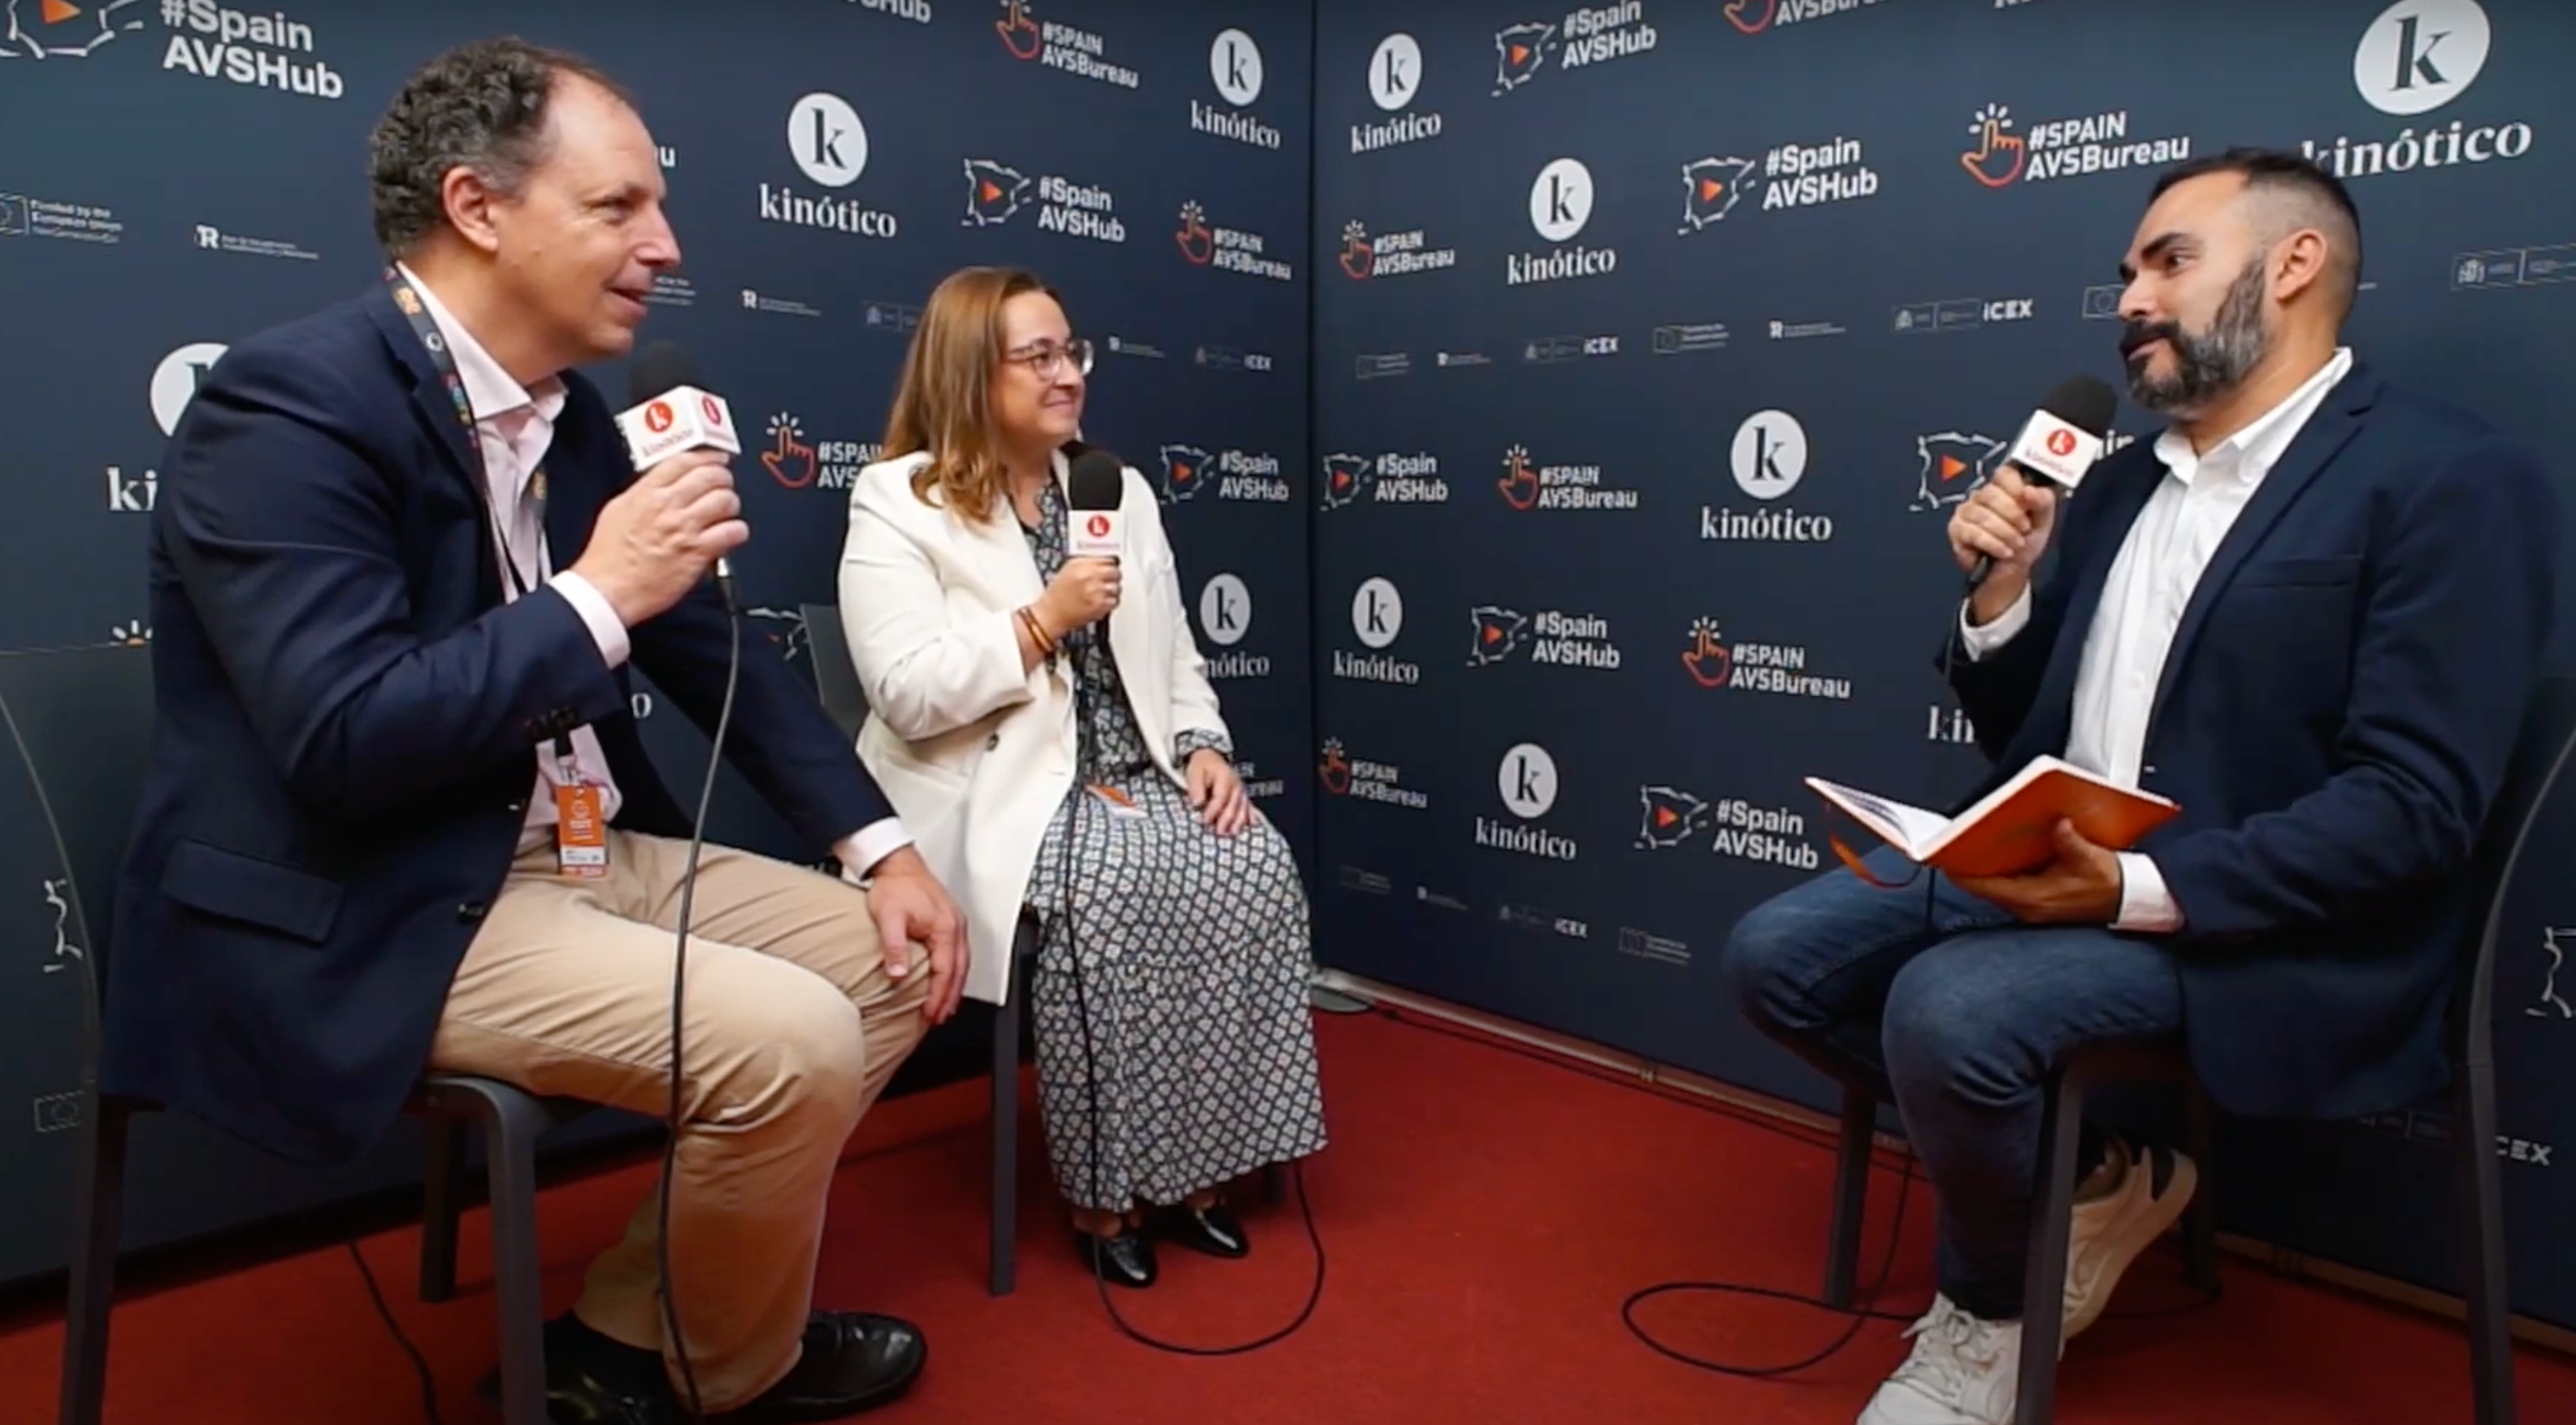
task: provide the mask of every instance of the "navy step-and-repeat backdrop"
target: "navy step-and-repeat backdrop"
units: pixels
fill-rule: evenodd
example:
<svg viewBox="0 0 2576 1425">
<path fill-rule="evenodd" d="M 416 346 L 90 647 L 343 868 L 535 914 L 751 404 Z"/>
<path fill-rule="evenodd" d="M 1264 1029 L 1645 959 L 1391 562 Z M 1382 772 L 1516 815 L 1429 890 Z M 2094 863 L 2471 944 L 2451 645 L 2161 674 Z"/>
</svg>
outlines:
<svg viewBox="0 0 2576 1425">
<path fill-rule="evenodd" d="M 2576 88 L 2576 9 L 2557 0 L 2309 0 L 2277 5 L 2052 0 L 1644 0 L 1585 6 L 1326 0 L 1316 45 L 1316 606 L 1321 925 L 1335 965 L 1821 1107 L 1826 1084 L 1752 1033 L 1719 998 L 1712 962 L 1735 916 L 1834 862 L 1805 774 L 1823 774 L 1932 806 L 1960 793 L 1982 768 L 1931 661 L 1958 587 L 1942 524 L 2043 394 L 2071 373 L 2120 382 L 2116 272 L 2159 166 L 2238 143 L 2307 147 L 2349 180 L 2366 222 L 2369 282 L 2348 335 L 2386 374 L 2471 406 L 2555 451 L 2576 443 Z M 2576 893 L 2554 885 L 2576 844 L 2576 809 L 2557 807 L 2540 842 L 2498 970 L 2506 1181 L 2521 1310 L 2576 1325 L 2576 1011 Z M 2449 1283 L 2443 1117 L 2423 1111 L 2368 1125 L 2246 1126 L 2230 1134 L 2221 1193 L 2230 1228 L 2423 1283 Z M 2152 418 L 2124 408 L 2122 439 L 2150 437 Z"/>
<path fill-rule="evenodd" d="M 0 651 L 146 643 L 143 552 L 163 445 L 199 376 L 235 339 L 366 288 L 382 263 L 368 230 L 365 135 L 406 74 L 445 45 L 501 31 L 585 53 L 634 89 L 660 147 L 685 266 L 663 282 L 643 335 L 686 343 L 755 445 L 736 462 L 754 540 L 734 561 L 762 655 L 807 662 L 802 603 L 833 601 L 850 477 L 875 454 L 907 333 L 935 281 L 966 263 L 1027 263 L 1063 289 L 1075 326 L 1097 344 L 1085 432 L 1158 483 L 1191 607 L 1254 794 L 1303 852 L 1312 839 L 1307 647 L 1307 213 L 1311 11 L 1305 0 L 1244 0 L 1183 18 L 1149 0 L 872 0 L 639 7 L 602 0 L 472 0 L 430 8 L 322 0 L 239 7 L 203 0 L 1 0 L 0 312 L 16 352 L 0 402 L 13 438 L 1 508 Z M 0 1282 L 59 1266 L 76 1123 L 80 1012 L 68 888 L 30 802 L 12 791 L 0 841 L 0 920 L 12 949 L 0 972 Z M 408 1141 L 337 1175 L 286 1170 L 181 1123 L 143 1129 L 129 1241 L 156 1242 L 402 1180 L 419 1169 Z M 711 835 L 778 854 L 811 856 L 730 776 L 720 786 Z M 705 738 L 646 691 L 635 709 L 675 785 L 695 787 L 705 768 Z M 45 768 L 56 798 L 79 794 L 76 765 Z M 592 373 L 622 406 L 626 373 L 615 364 Z M 82 868 L 93 922 L 108 888 Z M 139 746 L 98 745 L 96 758 L 133 758 Z M 981 1036 L 980 1015 L 941 1034 Z"/>
</svg>

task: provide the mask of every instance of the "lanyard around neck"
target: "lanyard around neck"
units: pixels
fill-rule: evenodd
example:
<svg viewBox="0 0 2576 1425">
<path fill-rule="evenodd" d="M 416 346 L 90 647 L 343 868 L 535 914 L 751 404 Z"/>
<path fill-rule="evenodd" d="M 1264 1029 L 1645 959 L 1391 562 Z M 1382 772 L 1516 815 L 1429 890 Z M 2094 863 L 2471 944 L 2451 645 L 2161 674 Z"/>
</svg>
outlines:
<svg viewBox="0 0 2576 1425">
<path fill-rule="evenodd" d="M 384 274 L 396 306 L 401 310 L 426 349 L 457 412 L 478 489 L 484 493 L 486 508 L 501 548 L 505 570 L 520 598 L 531 592 L 510 544 L 507 524 L 491 497 L 488 467 L 476 427 L 476 419 L 459 370 L 444 334 L 439 330 L 417 290 L 398 268 L 388 265 Z M 533 507 L 541 542 L 544 530 L 548 479 L 542 463 L 530 474 L 527 497 Z"/>
</svg>

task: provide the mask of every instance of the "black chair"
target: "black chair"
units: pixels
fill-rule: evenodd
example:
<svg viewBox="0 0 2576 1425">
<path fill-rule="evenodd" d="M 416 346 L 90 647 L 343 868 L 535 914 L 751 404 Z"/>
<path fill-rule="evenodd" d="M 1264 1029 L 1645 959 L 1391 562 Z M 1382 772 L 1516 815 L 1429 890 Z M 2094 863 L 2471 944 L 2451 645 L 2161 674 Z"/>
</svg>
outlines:
<svg viewBox="0 0 2576 1425">
<path fill-rule="evenodd" d="M 92 956 L 84 965 L 94 994 L 105 988 L 98 960 L 107 941 L 89 922 L 82 886 L 113 887 L 141 787 L 152 704 L 150 652 L 145 646 L 110 646 L 0 656 L 0 716 L 23 754 L 27 775 L 64 848 L 68 918 Z M 434 1074 L 424 1076 L 407 1109 L 427 1119 L 431 1132 L 420 1284 L 422 1300 L 437 1302 L 452 1297 L 468 1126 L 479 1129 L 487 1145 L 504 1425 L 545 1425 L 540 1267 L 535 1230 L 537 1141 L 546 1131 L 590 1111 L 591 1105 L 538 1097 L 492 1079 Z M 160 1105 L 100 1093 L 94 1081 L 83 1083 L 82 1137 L 76 1174 L 59 1418 L 61 1425 L 98 1425 L 102 1418 L 115 1275 L 121 1234 L 126 1153 L 132 1120 Z M 79 807 L 80 824 L 69 827 L 55 814 Z"/>
<path fill-rule="evenodd" d="M 2576 746 L 2576 676 L 2542 678 L 2475 854 L 2475 882 L 2482 902 L 2476 930 L 2465 939 L 2449 1009 L 2454 1164 L 2475 1423 L 2513 1425 L 2515 1414 L 2494 1070 L 2492 973 L 2509 895 L 2525 845 Z M 2203 1179 L 2183 1224 L 2186 1273 L 2194 1285 L 2213 1290 L 2216 1283 L 2215 1211 L 2210 1189 L 2211 1115 L 2205 1095 L 2178 1048 L 2098 1053 L 2064 1066 L 2048 1086 L 2027 1268 L 2016 1425 L 2047 1425 L 2054 1420 L 2054 1392 L 2064 1313 L 2045 1307 L 2062 1300 L 2070 1244 L 2075 1162 L 2086 1086 L 2109 1079 L 2147 1077 L 2179 1080 L 2188 1090 L 2187 1138 Z M 1854 1298 L 1860 1233 L 1878 1095 L 1868 1084 L 1846 1084 L 1825 1286 L 1828 1303 L 1847 1308 Z"/>
<path fill-rule="evenodd" d="M 1018 919 L 1011 948 L 1012 968 L 1008 990 L 992 1017 L 989 1294 L 1002 1297 L 1015 1291 L 1017 1223 L 1019 1068 L 1023 1041 L 1027 974 L 1039 947 L 1040 931 L 1034 916 L 1024 912 Z M 844 735 L 854 743 L 869 712 L 865 692 L 847 645 L 836 604 L 807 603 L 801 606 L 820 701 Z"/>
</svg>

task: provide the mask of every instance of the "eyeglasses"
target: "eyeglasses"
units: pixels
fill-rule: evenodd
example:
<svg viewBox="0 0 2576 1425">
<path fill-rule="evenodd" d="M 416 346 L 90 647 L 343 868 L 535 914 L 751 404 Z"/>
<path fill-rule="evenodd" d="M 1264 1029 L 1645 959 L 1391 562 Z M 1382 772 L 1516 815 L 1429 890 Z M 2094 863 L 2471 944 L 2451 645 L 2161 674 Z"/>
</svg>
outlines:
<svg viewBox="0 0 2576 1425">
<path fill-rule="evenodd" d="M 1063 361 L 1071 359 L 1078 374 L 1087 376 L 1092 367 L 1093 347 L 1087 338 L 1073 338 L 1062 346 L 1046 343 L 1004 354 L 1004 360 L 1027 365 L 1034 375 L 1043 380 L 1052 378 Z"/>
</svg>

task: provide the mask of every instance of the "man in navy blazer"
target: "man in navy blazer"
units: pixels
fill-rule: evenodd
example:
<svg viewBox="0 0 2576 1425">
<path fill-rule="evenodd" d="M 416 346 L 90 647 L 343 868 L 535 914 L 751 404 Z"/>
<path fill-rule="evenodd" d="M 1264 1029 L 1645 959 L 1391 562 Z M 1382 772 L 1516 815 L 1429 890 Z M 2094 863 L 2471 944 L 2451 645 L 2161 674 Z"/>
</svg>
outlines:
<svg viewBox="0 0 2576 1425">
<path fill-rule="evenodd" d="M 2446 1082 L 2439 1037 L 2459 948 L 2471 925 L 2470 862 L 2549 645 L 2559 536 L 2553 483 L 2535 454 L 2467 413 L 2394 388 L 2338 343 L 2360 278 L 2360 222 L 2340 182 L 2300 156 L 2237 150 L 2165 174 L 2123 263 L 2122 346 L 2132 396 L 2171 427 L 2102 461 L 2065 501 L 2006 466 L 1954 513 L 1949 538 L 1961 570 L 1994 561 L 1960 613 L 1942 662 L 1995 770 L 1966 804 L 2044 754 L 2177 801 L 2181 815 L 2127 852 L 2098 847 L 2061 825 L 2052 863 L 2024 876 L 1960 881 L 1923 872 L 1888 849 L 1780 895 L 1741 920 L 1724 951 L 1730 990 L 1756 1024 L 1831 1074 L 1875 1080 L 1897 1105 L 1940 1201 L 1938 1295 L 1905 1361 L 1865 1408 L 1863 1425 L 2002 1425 L 2012 1419 L 2023 1309 L 2061 1309 L 2068 1338 L 2095 1321 L 2123 1269 L 2177 1218 L 2195 1185 L 2190 1161 L 2087 1127 L 2064 1301 L 2024 1303 L 2022 1274 L 2046 1075 L 2076 1050 L 2120 1043 L 2182 1045 L 2217 1104 L 2250 1115 L 2349 1118 L 2415 1100 Z M 2032 569 L 2052 545 L 2060 557 L 2036 584 Z"/>
<path fill-rule="evenodd" d="M 385 1130 L 424 1068 L 471 1073 L 658 1116 L 671 1110 L 673 959 L 692 823 L 653 771 L 631 711 L 634 669 L 710 732 L 725 697 L 734 618 L 707 576 L 748 534 L 721 451 L 683 452 L 637 474 L 602 394 L 572 367 L 627 352 L 657 273 L 678 263 L 655 144 L 615 84 L 575 57 L 498 40 L 438 56 L 399 93 L 371 138 L 374 225 L 394 264 L 364 295 L 235 344 L 205 377 L 167 454 L 149 552 L 158 718 L 144 803 L 118 889 L 104 1069 L 109 1091 L 154 1099 L 303 1163 L 346 1162 Z M 829 1180 L 852 1128 L 928 1025 L 954 1012 L 965 969 L 959 914 L 806 684 L 755 645 L 742 661 L 725 754 L 818 857 L 836 853 L 869 887 L 723 847 L 704 848 L 690 915 L 680 1115 L 667 1207 L 676 1343 L 665 1329 L 656 1199 L 649 1198 L 547 1338 L 548 1387 L 557 1419 L 664 1422 L 690 1390 L 713 1419 L 758 1422 L 837 1418 L 902 1393 L 925 1360 L 919 1331 L 894 1318 L 810 1308 Z"/>
</svg>

